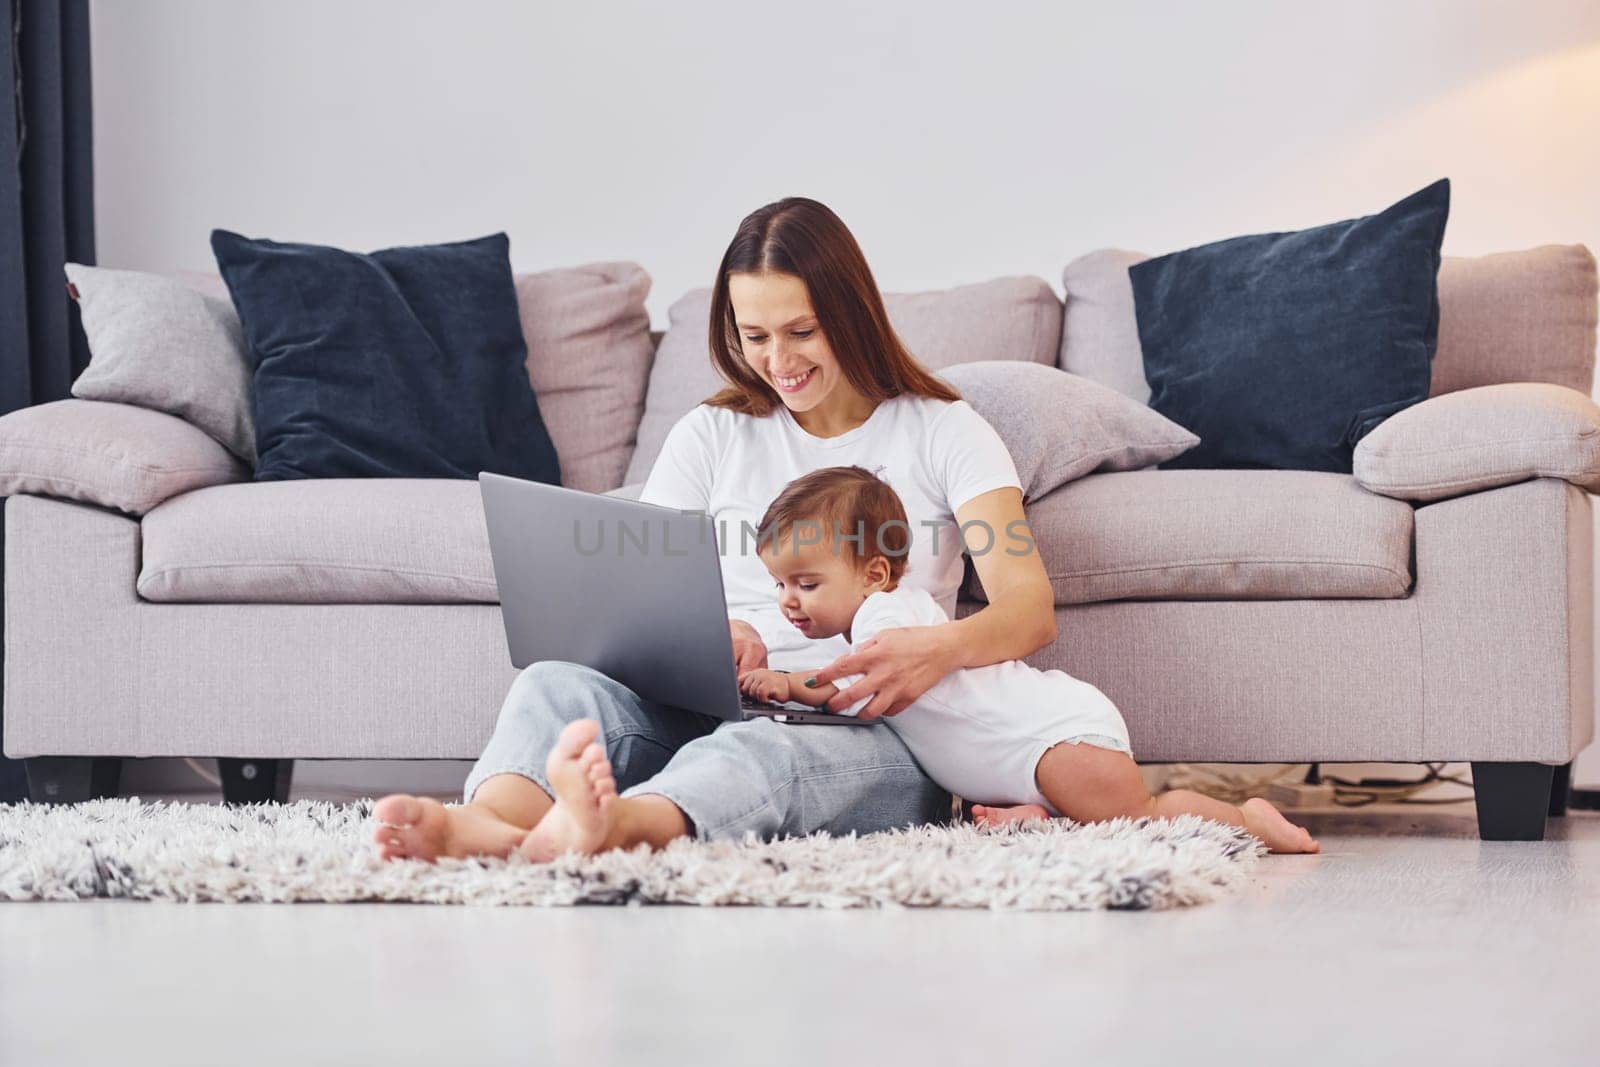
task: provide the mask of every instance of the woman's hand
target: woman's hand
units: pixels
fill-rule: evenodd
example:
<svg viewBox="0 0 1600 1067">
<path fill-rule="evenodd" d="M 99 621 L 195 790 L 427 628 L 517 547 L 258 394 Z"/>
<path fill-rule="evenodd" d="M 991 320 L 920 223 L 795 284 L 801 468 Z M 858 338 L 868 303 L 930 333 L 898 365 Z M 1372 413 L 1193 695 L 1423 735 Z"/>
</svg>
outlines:
<svg viewBox="0 0 1600 1067">
<path fill-rule="evenodd" d="M 836 713 L 847 710 L 863 697 L 876 694 L 857 716 L 863 720 L 898 714 L 957 666 L 958 658 L 949 638 L 950 624 L 885 629 L 824 668 L 809 675 L 817 684 L 830 683 L 843 676 L 863 673 L 864 677 L 826 702 L 828 709 Z"/>
<path fill-rule="evenodd" d="M 756 630 L 749 622 L 730 618 L 730 628 L 736 673 L 742 675 L 749 671 L 766 668 L 768 663 L 768 654 L 766 646 Z"/>
<path fill-rule="evenodd" d="M 756 669 L 739 675 L 739 686 L 742 693 L 755 699 L 782 702 L 789 700 L 790 675 L 766 669 Z"/>
</svg>

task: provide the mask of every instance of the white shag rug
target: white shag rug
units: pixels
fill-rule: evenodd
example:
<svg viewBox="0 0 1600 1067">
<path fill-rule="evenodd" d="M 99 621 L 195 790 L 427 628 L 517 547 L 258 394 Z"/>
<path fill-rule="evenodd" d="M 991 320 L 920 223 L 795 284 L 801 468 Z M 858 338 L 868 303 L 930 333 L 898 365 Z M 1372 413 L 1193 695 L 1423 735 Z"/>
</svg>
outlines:
<svg viewBox="0 0 1600 1067">
<path fill-rule="evenodd" d="M 126 798 L 73 805 L 0 805 L 0 901 L 65 901 L 98 898 L 203 902 L 403 902 L 488 905 L 665 904 L 863 908 L 907 906 L 1032 910 L 1156 909 L 1204 903 L 1243 883 L 1265 848 L 1245 832 L 1191 815 L 1174 820 L 1119 820 L 1085 826 L 1058 819 L 997 831 L 969 825 L 935 826 L 861 836 L 705 843 L 684 839 L 655 854 L 643 849 L 540 863 L 493 859 L 383 862 L 371 841 L 371 802 L 341 805 L 310 801 L 242 807 L 152 803 Z"/>
</svg>

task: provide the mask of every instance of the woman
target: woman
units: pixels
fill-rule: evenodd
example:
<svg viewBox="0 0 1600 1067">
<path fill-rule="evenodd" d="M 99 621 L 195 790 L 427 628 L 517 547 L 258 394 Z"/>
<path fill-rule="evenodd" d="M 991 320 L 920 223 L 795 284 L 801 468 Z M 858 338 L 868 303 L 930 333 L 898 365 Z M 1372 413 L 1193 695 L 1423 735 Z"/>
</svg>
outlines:
<svg viewBox="0 0 1600 1067">
<path fill-rule="evenodd" d="M 672 428 L 639 499 L 710 514 L 723 540 L 722 567 L 737 668 L 806 669 L 821 682 L 860 672 L 865 677 L 829 702 L 837 712 L 872 694 L 863 715 L 898 714 L 951 670 L 1024 657 L 1055 639 L 1053 596 L 1039 554 L 984 551 L 995 531 L 1010 531 L 1030 544 L 1015 467 L 997 435 L 956 392 L 917 363 L 892 330 L 877 286 L 855 239 L 837 216 L 815 200 L 788 197 L 745 217 L 719 266 L 711 305 L 709 354 L 727 385 Z M 648 701 L 596 670 L 549 660 L 526 667 L 507 694 L 492 738 L 465 784 L 461 807 L 398 794 L 379 801 L 375 837 L 386 859 L 508 854 L 520 845 L 531 859 L 697 837 L 867 832 L 947 818 L 950 798 L 927 778 L 892 731 L 879 728 L 783 725 L 765 718 L 733 723 Z M 854 462 L 876 470 L 901 493 L 913 532 L 906 582 L 926 588 L 952 616 L 962 573 L 961 531 L 975 523 L 973 560 L 990 602 L 960 621 L 887 631 L 852 654 L 841 637 L 811 642 L 783 618 L 755 544 L 742 536 L 789 481 L 812 470 Z M 620 794 L 594 804 L 592 783 L 613 781 Z"/>
</svg>

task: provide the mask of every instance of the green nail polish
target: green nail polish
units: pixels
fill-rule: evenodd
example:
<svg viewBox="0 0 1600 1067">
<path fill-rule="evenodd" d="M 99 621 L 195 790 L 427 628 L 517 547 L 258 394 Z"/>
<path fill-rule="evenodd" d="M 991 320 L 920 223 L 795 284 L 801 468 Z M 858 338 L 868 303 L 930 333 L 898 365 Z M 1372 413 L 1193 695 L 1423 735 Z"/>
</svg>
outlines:
<svg viewBox="0 0 1600 1067">
<path fill-rule="evenodd" d="M 805 678 L 803 683 L 805 687 L 812 688 L 816 686 L 817 682 L 815 676 Z"/>
</svg>

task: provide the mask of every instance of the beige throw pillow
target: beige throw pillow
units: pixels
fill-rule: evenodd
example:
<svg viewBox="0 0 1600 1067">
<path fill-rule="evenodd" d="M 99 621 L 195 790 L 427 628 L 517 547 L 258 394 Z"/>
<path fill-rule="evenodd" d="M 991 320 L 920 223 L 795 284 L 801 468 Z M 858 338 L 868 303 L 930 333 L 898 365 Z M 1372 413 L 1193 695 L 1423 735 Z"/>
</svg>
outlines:
<svg viewBox="0 0 1600 1067">
<path fill-rule="evenodd" d="M 1437 500 L 1539 477 L 1559 478 L 1592 492 L 1600 491 L 1600 407 L 1587 395 L 1564 386 L 1529 381 L 1475 387 L 1438 395 L 1391 416 L 1361 440 L 1354 451 L 1353 472 L 1357 481 L 1370 491 L 1394 498 L 1419 501 Z"/>
<path fill-rule="evenodd" d="M 70 399 L 19 409 L 0 418 L 0 495 L 33 494 L 86 502 L 140 516 L 171 497 L 202 487 L 250 479 L 250 468 L 216 441 L 184 419 L 134 405 Z"/>
<path fill-rule="evenodd" d="M 1200 438 L 1150 408 L 1106 386 L 1053 367 L 1012 361 L 986 361 L 953 366 L 939 373 L 995 429 L 1010 452 L 1023 487 L 1025 501 L 1035 501 L 1061 485 L 1094 472 L 1136 470 L 1162 463 L 1197 445 Z"/>
<path fill-rule="evenodd" d="M 71 385 L 72 394 L 80 399 L 134 405 L 177 416 L 202 430 L 248 464 L 256 460 L 251 402 L 253 367 L 237 314 L 229 298 L 204 294 L 177 280 L 156 274 L 67 264 L 64 269 L 77 300 L 91 355 L 90 364 Z"/>
</svg>

